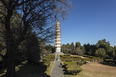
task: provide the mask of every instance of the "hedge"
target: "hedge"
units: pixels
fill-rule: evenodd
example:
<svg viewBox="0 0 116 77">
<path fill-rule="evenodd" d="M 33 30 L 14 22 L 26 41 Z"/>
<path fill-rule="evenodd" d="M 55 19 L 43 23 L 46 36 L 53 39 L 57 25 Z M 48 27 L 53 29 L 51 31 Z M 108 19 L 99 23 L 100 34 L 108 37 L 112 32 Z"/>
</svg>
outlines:
<svg viewBox="0 0 116 77">
<path fill-rule="evenodd" d="M 104 62 L 115 64 L 116 64 L 116 60 L 108 59 L 104 59 Z"/>
<path fill-rule="evenodd" d="M 75 75 L 82 71 L 82 69 L 78 64 L 77 66 L 76 62 L 64 62 L 64 64 L 65 66 L 66 64 L 65 69 L 66 67 L 65 72 L 69 74 Z"/>
<path fill-rule="evenodd" d="M 51 56 L 46 56 L 43 58 L 42 59 L 44 63 L 44 65 L 48 66 L 49 68 L 50 64 L 50 61 L 53 61 L 55 59 L 55 55 L 49 55 Z"/>
</svg>

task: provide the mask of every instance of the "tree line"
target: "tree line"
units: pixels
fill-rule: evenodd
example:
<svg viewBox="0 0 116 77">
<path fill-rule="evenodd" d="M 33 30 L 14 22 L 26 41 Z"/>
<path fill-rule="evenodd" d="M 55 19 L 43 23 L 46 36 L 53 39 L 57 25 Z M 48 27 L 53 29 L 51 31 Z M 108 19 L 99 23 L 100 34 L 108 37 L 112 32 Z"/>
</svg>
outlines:
<svg viewBox="0 0 116 77">
<path fill-rule="evenodd" d="M 76 42 L 74 46 L 74 44 L 73 41 L 70 45 L 69 43 L 65 44 L 62 45 L 62 52 L 66 53 L 67 54 L 74 54 L 83 55 L 83 54 L 95 56 L 103 57 L 107 56 L 112 57 L 116 57 L 116 46 L 113 47 L 111 46 L 109 41 L 106 41 L 106 39 L 101 39 L 103 40 L 99 40 L 96 44 L 91 45 L 88 43 L 89 44 L 84 44 L 82 47 L 80 42 Z"/>
</svg>

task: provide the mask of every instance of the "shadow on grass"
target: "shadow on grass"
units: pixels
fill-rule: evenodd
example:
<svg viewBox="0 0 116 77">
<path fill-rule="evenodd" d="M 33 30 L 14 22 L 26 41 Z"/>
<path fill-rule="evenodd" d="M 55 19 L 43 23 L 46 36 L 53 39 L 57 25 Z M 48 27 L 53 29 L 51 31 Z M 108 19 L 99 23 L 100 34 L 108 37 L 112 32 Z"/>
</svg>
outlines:
<svg viewBox="0 0 116 77">
<path fill-rule="evenodd" d="M 16 77 L 50 77 L 50 76 L 43 72 L 45 72 L 47 68 L 47 65 L 44 65 L 44 62 L 39 62 L 39 63 L 34 65 L 34 64 L 29 65 L 28 63 L 19 65 L 20 66 L 16 69 L 14 70 L 18 70 L 16 72 Z M 0 76 L 0 77 L 4 77 L 6 75 L 4 75 Z M 1 73 L 2 73 L 2 72 L 1 71 Z"/>
<path fill-rule="evenodd" d="M 103 62 L 98 62 L 101 64 L 111 66 L 116 67 L 116 64 L 114 64 Z"/>
<path fill-rule="evenodd" d="M 68 65 L 66 64 L 61 66 L 63 67 L 61 68 L 65 68 L 63 70 L 65 75 L 68 74 L 69 75 L 71 73 L 68 73 L 66 65 Z"/>
<path fill-rule="evenodd" d="M 51 76 L 47 75 L 45 74 L 47 73 L 43 73 L 46 71 L 47 67 L 47 65 L 44 65 L 44 62 L 38 62 L 40 63 L 33 65 L 32 63 L 31 65 L 27 64 L 21 65 L 23 66 L 18 68 L 20 69 L 15 73 L 18 75 L 20 74 L 21 76 L 18 77 L 39 77 L 37 76 L 42 77 L 46 77 L 44 76 L 49 77 Z M 27 76 L 22 76 L 25 75 Z"/>
</svg>

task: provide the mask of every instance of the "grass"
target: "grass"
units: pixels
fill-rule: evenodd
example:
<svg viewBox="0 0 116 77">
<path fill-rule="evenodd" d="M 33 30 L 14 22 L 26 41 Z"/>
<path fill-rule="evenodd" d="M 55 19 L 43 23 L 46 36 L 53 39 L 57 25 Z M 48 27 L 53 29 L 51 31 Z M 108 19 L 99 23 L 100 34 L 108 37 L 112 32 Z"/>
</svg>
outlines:
<svg viewBox="0 0 116 77">
<path fill-rule="evenodd" d="M 65 75 L 68 75 L 66 74 L 71 75 L 75 75 L 82 71 L 82 69 L 79 65 L 78 66 L 76 62 L 64 62 L 63 65 L 63 70 Z"/>
<path fill-rule="evenodd" d="M 92 63 L 85 64 L 82 66 L 81 67 L 83 70 L 81 72 L 74 76 L 75 75 L 64 75 L 67 77 L 115 77 L 116 75 L 116 66 L 112 66 L 103 64 L 96 62 L 90 62 Z"/>
<path fill-rule="evenodd" d="M 67 70 L 77 70 L 81 69 L 80 66 L 75 63 L 77 62 L 64 62 L 65 65 L 66 63 Z"/>
<path fill-rule="evenodd" d="M 45 72 L 46 74 L 50 76 L 54 65 L 54 61 L 51 61 L 50 64 L 50 68 L 49 66 Z"/>
</svg>

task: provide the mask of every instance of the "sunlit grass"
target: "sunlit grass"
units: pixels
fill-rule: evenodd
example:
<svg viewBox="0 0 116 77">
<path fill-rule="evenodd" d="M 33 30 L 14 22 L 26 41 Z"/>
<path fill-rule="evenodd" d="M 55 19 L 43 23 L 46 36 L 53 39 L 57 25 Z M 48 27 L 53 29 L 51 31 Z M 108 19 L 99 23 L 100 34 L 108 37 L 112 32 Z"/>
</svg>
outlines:
<svg viewBox="0 0 116 77">
<path fill-rule="evenodd" d="M 52 61 L 51 60 L 50 65 L 45 72 L 46 74 L 50 76 L 54 65 L 54 61 Z"/>
</svg>

